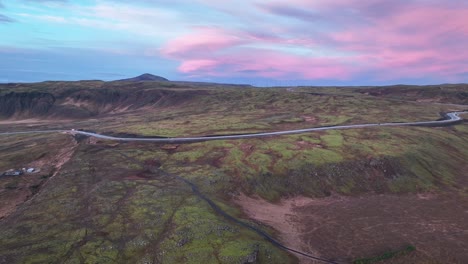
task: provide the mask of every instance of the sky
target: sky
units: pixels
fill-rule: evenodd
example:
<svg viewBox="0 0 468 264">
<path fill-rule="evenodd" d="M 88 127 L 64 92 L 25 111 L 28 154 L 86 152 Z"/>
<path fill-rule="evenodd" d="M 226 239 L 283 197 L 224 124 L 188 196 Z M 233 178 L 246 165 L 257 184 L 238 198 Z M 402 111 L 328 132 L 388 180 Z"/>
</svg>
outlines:
<svg viewBox="0 0 468 264">
<path fill-rule="evenodd" d="M 296 85 L 363 85 L 468 83 L 468 0 L 462 0 L 131 0 L 0 0 L 0 82 L 32 82 L 48 80 L 76 80 L 89 79 L 112 80 L 130 77 L 149 72 L 173 80 L 255 84 L 261 86 Z"/>
</svg>

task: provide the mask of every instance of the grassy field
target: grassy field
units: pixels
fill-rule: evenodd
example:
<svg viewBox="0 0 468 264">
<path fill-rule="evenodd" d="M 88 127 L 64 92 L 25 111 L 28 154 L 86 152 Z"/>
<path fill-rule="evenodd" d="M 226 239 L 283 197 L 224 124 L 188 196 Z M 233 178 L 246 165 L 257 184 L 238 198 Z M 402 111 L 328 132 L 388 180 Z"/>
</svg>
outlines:
<svg viewBox="0 0 468 264">
<path fill-rule="evenodd" d="M 0 171 L 32 165 L 42 168 L 39 174 L 0 178 L 0 204 L 4 215 L 0 225 L 0 263 L 296 263 L 303 260 L 274 246 L 256 233 L 226 219 L 196 195 L 188 185 L 167 174 L 177 175 L 196 184 L 201 192 L 229 214 L 259 228 L 281 241 L 282 231 L 249 217 L 244 210 L 233 202 L 240 193 L 280 205 L 284 199 L 301 196 L 321 202 L 336 196 L 355 200 L 347 206 L 336 206 L 336 212 L 322 208 L 328 219 L 314 235 L 297 237 L 314 247 L 299 249 L 344 262 L 350 262 L 357 259 L 369 260 L 383 252 L 394 252 L 410 244 L 416 246 L 416 253 L 410 253 L 411 262 L 443 261 L 442 254 L 424 254 L 428 237 L 411 233 L 413 222 L 407 219 L 421 219 L 423 215 L 415 215 L 400 221 L 408 221 L 408 229 L 400 228 L 398 232 L 411 234 L 411 242 L 384 232 L 379 242 L 371 243 L 367 233 L 346 229 L 346 220 L 358 219 L 361 211 L 372 225 L 385 227 L 394 224 L 391 217 L 380 218 L 368 208 L 378 208 L 380 204 L 353 202 L 378 197 L 384 201 L 389 197 L 411 197 L 424 194 L 440 194 L 439 203 L 457 204 L 462 208 L 468 207 L 468 184 L 466 170 L 468 155 L 468 125 L 464 123 L 455 126 L 434 128 L 412 127 L 390 127 L 319 132 L 259 139 L 229 140 L 177 145 L 118 143 L 59 134 L 52 136 L 6 136 L 0 138 Z M 50 92 L 62 106 L 73 98 L 75 106 L 85 112 L 91 109 L 98 114 L 71 120 L 60 115 L 32 116 L 25 109 L 21 117 L 12 116 L 0 122 L 0 131 L 63 128 L 76 128 L 112 134 L 175 136 L 230 134 L 346 124 L 434 120 L 440 118 L 439 112 L 465 109 L 464 105 L 406 101 L 404 91 L 398 100 L 362 92 L 362 88 L 338 89 L 333 88 L 259 89 L 248 87 L 194 86 L 178 83 L 170 84 L 144 83 L 131 88 L 121 84 L 91 83 L 47 83 L 0 89 L 0 95 L 15 92 Z M 137 107 L 122 95 L 122 89 L 132 89 L 156 95 Z M 312 225 L 318 220 L 310 217 L 317 212 L 313 207 L 304 207 L 305 216 L 297 211 L 297 223 L 305 226 Z M 92 96 L 98 89 L 110 89 L 120 94 L 114 102 L 99 101 Z M 446 252 L 463 250 L 467 246 L 465 234 L 454 238 L 457 243 L 438 245 Z M 458 208 L 446 207 L 454 216 L 446 220 L 463 229 Z M 387 209 L 390 215 L 400 210 L 411 211 L 410 201 Z M 468 261 L 468 255 L 458 254 L 453 263 Z M 352 247 L 352 241 L 362 243 L 363 247 Z M 343 233 L 334 233 L 339 222 Z M 436 234 L 444 226 L 432 226 Z M 346 243 L 338 246 L 335 242 L 344 239 Z M 50 106 L 51 111 L 58 111 L 57 106 Z M 32 118 L 26 122 L 17 122 L 25 118 Z"/>
</svg>

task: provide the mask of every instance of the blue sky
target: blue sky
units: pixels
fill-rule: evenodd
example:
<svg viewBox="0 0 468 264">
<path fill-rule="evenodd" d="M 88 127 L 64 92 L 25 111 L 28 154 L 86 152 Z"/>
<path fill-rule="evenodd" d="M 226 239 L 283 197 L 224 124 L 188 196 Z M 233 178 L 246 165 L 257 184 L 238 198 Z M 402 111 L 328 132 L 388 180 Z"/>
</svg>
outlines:
<svg viewBox="0 0 468 264">
<path fill-rule="evenodd" d="M 133 0 L 0 0 L 0 82 L 28 82 L 48 80 L 70 80 L 93 79 L 111 80 L 129 77 L 148 72 L 174 80 L 227 82 L 232 83 L 249 83 L 259 85 L 358 85 L 456 83 L 468 81 L 468 7 L 467 1 L 406 0 L 385 1 L 381 0 L 239 0 L 235 1 L 197 0 Z"/>
</svg>

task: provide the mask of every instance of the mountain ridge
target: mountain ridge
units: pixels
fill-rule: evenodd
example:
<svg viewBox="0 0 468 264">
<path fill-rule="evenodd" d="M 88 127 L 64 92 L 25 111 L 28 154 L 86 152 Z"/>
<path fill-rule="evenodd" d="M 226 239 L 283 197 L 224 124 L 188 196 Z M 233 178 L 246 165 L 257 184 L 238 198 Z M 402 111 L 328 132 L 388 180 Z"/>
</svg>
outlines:
<svg viewBox="0 0 468 264">
<path fill-rule="evenodd" d="M 147 73 L 145 73 L 138 76 L 131 78 L 116 80 L 116 82 L 132 82 L 149 81 L 169 81 L 169 80 L 163 77 Z"/>
</svg>

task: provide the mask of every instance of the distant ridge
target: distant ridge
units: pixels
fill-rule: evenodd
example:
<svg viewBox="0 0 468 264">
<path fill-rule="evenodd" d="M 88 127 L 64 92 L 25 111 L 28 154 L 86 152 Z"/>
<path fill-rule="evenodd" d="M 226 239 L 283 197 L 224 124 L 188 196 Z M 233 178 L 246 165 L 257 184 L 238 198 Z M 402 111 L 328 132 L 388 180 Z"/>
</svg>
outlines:
<svg viewBox="0 0 468 264">
<path fill-rule="evenodd" d="M 132 82 L 149 81 L 169 81 L 169 80 L 160 76 L 153 75 L 148 73 L 146 73 L 139 76 L 132 78 L 117 80 L 115 81 L 120 82 Z"/>
</svg>

